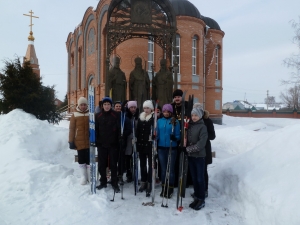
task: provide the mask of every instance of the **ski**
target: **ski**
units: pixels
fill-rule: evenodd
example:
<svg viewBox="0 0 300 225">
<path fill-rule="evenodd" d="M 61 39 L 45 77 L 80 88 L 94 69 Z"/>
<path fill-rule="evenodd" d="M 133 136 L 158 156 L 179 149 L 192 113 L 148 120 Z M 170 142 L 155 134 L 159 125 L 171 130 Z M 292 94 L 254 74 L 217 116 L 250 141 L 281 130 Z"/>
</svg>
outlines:
<svg viewBox="0 0 300 225">
<path fill-rule="evenodd" d="M 154 114 L 154 118 L 153 135 L 154 139 L 152 141 L 152 203 L 154 203 L 155 195 L 155 190 L 156 176 L 155 161 L 156 157 L 155 157 L 157 153 L 157 143 L 156 139 L 157 131 L 157 116 L 158 100 L 157 100 L 155 104 Z"/>
<path fill-rule="evenodd" d="M 134 179 L 134 190 L 135 196 L 138 190 L 138 153 L 136 148 L 136 144 L 135 129 L 135 121 L 133 117 L 132 122 L 132 128 L 133 132 L 132 130 L 133 136 L 132 142 L 133 148 L 133 165 L 134 175 L 133 173 Z"/>
<path fill-rule="evenodd" d="M 121 140 L 122 140 L 120 144 L 120 150 L 119 155 L 120 155 L 119 159 L 120 157 L 121 172 L 120 177 L 121 175 L 120 187 L 121 185 L 121 199 L 124 199 L 123 196 L 124 181 L 123 180 L 123 151 L 122 147 L 123 143 L 123 139 L 124 125 L 126 116 L 126 112 L 122 112 L 121 110 Z"/>
<path fill-rule="evenodd" d="M 155 160 L 157 152 L 156 133 L 157 135 L 157 113 L 156 113 L 158 106 L 158 100 L 157 100 L 155 105 L 154 112 L 154 123 L 152 127 L 151 125 L 151 130 L 152 138 L 151 136 L 152 144 L 152 181 L 151 186 L 152 184 L 151 198 L 152 196 L 151 202 L 143 204 L 145 207 L 145 205 L 149 205 L 153 206 L 154 205 L 155 195 L 155 187 L 156 179 L 155 164 Z"/>
<path fill-rule="evenodd" d="M 89 88 L 88 92 L 89 106 L 89 127 L 90 155 L 90 174 L 91 190 L 91 194 L 96 194 L 96 171 L 95 152 L 96 145 L 95 134 L 95 118 L 94 109 L 95 105 L 94 92 L 94 87 L 90 85 Z"/>
<path fill-rule="evenodd" d="M 184 152 L 181 152 L 180 154 L 179 167 L 178 186 L 177 198 L 176 203 L 176 207 L 180 212 L 182 209 L 182 197 L 184 196 L 183 189 L 184 185 L 185 187 L 184 180 L 184 170 L 187 166 L 187 157 Z M 188 91 L 184 91 L 182 96 L 181 107 L 181 122 L 180 120 L 181 126 L 181 138 L 180 147 L 184 147 L 185 133 L 184 125 L 185 109 L 185 100 L 186 92 Z M 179 207 L 179 201 L 181 201 L 181 205 Z"/>
</svg>

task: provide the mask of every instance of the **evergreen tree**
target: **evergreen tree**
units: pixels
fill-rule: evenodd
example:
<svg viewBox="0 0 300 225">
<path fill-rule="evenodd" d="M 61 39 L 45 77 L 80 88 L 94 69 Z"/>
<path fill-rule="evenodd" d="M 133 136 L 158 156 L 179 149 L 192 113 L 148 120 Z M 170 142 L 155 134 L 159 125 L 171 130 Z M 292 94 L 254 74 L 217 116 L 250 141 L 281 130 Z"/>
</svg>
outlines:
<svg viewBox="0 0 300 225">
<path fill-rule="evenodd" d="M 56 111 L 56 107 L 54 103 L 55 93 L 54 86 L 50 87 L 48 86 L 46 87 L 42 85 L 41 77 L 40 79 L 33 71 L 33 70 L 30 66 L 30 62 L 27 61 L 21 64 L 19 58 L 14 59 L 16 60 L 8 61 L 4 61 L 5 66 L 0 77 L 0 93 L 2 97 L 0 104 L 0 109 L 3 113 L 7 113 L 17 108 L 21 108 L 26 112 L 35 115 L 39 119 L 44 120 L 48 120 L 49 123 L 58 123 L 61 119 L 60 115 Z"/>
</svg>

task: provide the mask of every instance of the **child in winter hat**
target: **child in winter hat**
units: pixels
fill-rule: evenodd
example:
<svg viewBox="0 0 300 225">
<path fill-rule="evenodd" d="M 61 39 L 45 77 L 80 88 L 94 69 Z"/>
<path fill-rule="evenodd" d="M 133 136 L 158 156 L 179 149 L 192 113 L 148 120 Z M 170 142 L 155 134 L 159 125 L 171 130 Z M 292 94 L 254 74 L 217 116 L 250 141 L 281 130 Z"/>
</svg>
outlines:
<svg viewBox="0 0 300 225">
<path fill-rule="evenodd" d="M 133 107 L 137 107 L 137 102 L 135 101 L 128 101 L 127 106 L 127 108 Z"/>
<path fill-rule="evenodd" d="M 201 119 L 203 115 L 203 108 L 201 104 L 197 103 L 196 104 L 195 103 L 191 112 L 191 114 L 195 114 L 196 115 Z"/>
<path fill-rule="evenodd" d="M 151 100 L 146 100 L 143 104 L 143 108 L 146 108 L 147 107 L 151 109 L 152 111 L 154 108 L 153 104 Z"/>
<path fill-rule="evenodd" d="M 88 102 L 86 98 L 84 97 L 80 97 L 78 100 L 78 105 L 84 104 L 88 104 Z"/>
<path fill-rule="evenodd" d="M 105 102 L 109 102 L 112 106 L 112 99 L 108 97 L 104 97 L 102 100 L 102 104 L 104 104 Z"/>
<path fill-rule="evenodd" d="M 173 108 L 171 104 L 165 104 L 164 106 L 163 104 L 162 112 L 168 111 L 169 112 L 172 114 L 173 112 Z"/>
</svg>

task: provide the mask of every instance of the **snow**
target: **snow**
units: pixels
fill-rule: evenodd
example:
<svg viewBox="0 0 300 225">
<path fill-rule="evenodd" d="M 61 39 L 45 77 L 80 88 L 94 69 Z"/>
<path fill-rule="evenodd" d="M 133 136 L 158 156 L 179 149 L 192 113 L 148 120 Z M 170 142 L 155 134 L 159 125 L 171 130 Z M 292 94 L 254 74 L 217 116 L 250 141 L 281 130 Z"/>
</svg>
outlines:
<svg viewBox="0 0 300 225">
<path fill-rule="evenodd" d="M 292 225 L 300 224 L 300 218 L 298 211 L 300 204 L 300 183 L 298 174 L 300 170 L 300 152 L 298 148 L 300 140 L 297 134 L 300 129 L 300 120 L 292 119 L 260 118 L 243 118 L 223 116 L 224 125 L 215 125 L 217 138 L 211 143 L 217 157 L 209 167 L 210 182 L 209 187 L 209 196 L 206 200 L 206 207 L 197 212 L 187 206 L 191 201 L 192 188 L 188 188 L 186 197 L 183 201 L 183 212 L 176 211 L 176 199 L 174 195 L 168 202 L 169 208 L 161 208 L 160 187 L 156 190 L 155 206 L 142 206 L 143 201 L 148 203 L 151 199 L 145 197 L 145 193 L 138 193 L 135 197 L 133 184 L 124 184 L 124 196 L 125 200 L 121 200 L 120 194 L 116 194 L 115 201 L 111 202 L 113 192 L 111 187 L 98 191 L 95 196 L 90 194 L 90 185 L 79 185 L 80 178 L 78 164 L 74 162 L 75 151 L 68 149 L 68 121 L 63 121 L 57 126 L 38 120 L 33 116 L 18 109 L 4 115 L 0 115 L 0 179 L 0 225 L 17 224 L 143 224 L 204 224 L 221 225 L 228 224 L 232 225 L 249 224 L 287 224 Z"/>
</svg>

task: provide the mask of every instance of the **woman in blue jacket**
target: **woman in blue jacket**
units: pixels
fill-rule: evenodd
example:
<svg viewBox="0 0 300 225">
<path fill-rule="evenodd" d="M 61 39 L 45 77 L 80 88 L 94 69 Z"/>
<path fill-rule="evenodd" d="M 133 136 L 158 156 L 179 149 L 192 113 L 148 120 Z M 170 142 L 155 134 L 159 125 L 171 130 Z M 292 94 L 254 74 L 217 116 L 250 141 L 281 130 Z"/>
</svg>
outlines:
<svg viewBox="0 0 300 225">
<path fill-rule="evenodd" d="M 173 112 L 173 108 L 171 104 L 165 104 L 162 109 L 163 117 L 157 121 L 157 138 L 158 154 L 161 170 L 162 190 L 160 196 L 162 197 L 171 198 L 173 193 L 174 184 L 175 178 L 175 164 L 177 152 L 177 141 L 180 140 L 180 125 L 178 121 L 172 116 Z M 171 153 L 170 164 L 170 171 L 168 181 L 166 184 L 166 174 L 168 159 L 169 152 Z M 171 147 L 171 152 L 169 151 Z"/>
</svg>

